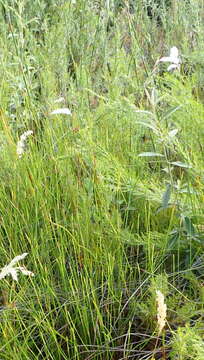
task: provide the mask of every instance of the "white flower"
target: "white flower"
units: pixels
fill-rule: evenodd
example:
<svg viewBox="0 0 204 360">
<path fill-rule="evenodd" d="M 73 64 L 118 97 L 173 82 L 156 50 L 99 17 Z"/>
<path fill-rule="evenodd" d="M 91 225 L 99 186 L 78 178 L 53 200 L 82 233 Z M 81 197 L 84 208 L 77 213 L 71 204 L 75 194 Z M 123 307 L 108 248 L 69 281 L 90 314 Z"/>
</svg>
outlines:
<svg viewBox="0 0 204 360">
<path fill-rule="evenodd" d="M 17 144 L 17 148 L 16 151 L 19 158 L 21 158 L 24 152 L 25 152 L 26 144 L 27 137 L 28 137 L 33 134 L 33 131 L 29 130 L 25 132 L 20 136 L 20 139 Z"/>
<path fill-rule="evenodd" d="M 164 302 L 164 295 L 160 292 L 162 291 L 157 290 L 156 292 L 157 310 L 157 319 L 159 330 L 159 336 L 166 323 L 166 317 L 167 307 L 165 303 Z"/>
<path fill-rule="evenodd" d="M 67 108 L 60 108 L 58 109 L 57 109 L 51 112 L 50 115 L 56 115 L 60 114 L 71 115 L 71 111 Z"/>
<path fill-rule="evenodd" d="M 180 69 L 181 59 L 179 57 L 179 53 L 177 47 L 176 48 L 175 46 L 170 49 L 170 55 L 167 57 L 163 57 L 160 59 L 159 59 L 157 63 L 162 62 L 169 62 L 172 63 L 168 66 L 167 71 L 170 71 L 176 69 Z"/>
<path fill-rule="evenodd" d="M 4 278 L 8 275 L 12 275 L 10 276 L 14 279 L 12 280 L 18 281 L 18 271 L 22 272 L 25 275 L 30 276 L 34 276 L 34 274 L 30 271 L 28 271 L 25 267 L 21 266 L 22 267 L 17 267 L 15 266 L 17 262 L 24 259 L 28 254 L 29 253 L 24 253 L 21 255 L 19 255 L 14 258 L 9 264 L 3 267 L 0 273 L 0 280 Z"/>
</svg>

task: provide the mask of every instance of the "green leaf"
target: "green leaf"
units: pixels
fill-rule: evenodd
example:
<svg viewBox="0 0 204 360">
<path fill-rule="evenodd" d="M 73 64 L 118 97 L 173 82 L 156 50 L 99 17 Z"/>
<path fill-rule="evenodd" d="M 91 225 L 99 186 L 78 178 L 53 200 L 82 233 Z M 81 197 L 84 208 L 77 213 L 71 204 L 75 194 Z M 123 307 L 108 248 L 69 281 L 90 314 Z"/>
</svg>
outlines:
<svg viewBox="0 0 204 360">
<path fill-rule="evenodd" d="M 157 135 L 158 131 L 158 130 L 153 124 L 145 122 L 140 121 L 138 122 L 137 123 L 137 124 L 142 125 L 145 127 L 148 127 L 146 128 L 153 130 Z"/>
<path fill-rule="evenodd" d="M 163 119 L 167 120 L 165 119 L 167 119 L 172 115 L 178 110 L 183 107 L 183 105 L 179 105 L 179 106 L 174 107 L 164 115 Z"/>
<path fill-rule="evenodd" d="M 171 184 L 167 184 L 166 189 L 162 197 L 162 208 L 167 208 L 169 204 L 169 202 L 171 195 Z"/>
<path fill-rule="evenodd" d="M 173 205 L 171 204 L 169 204 L 165 207 L 161 206 L 157 209 L 155 213 L 157 214 L 169 208 L 172 208 Z"/>
<path fill-rule="evenodd" d="M 153 113 L 149 111 L 143 110 L 135 110 L 136 113 L 140 113 L 148 115 L 152 115 L 150 116 L 155 117 Z"/>
<path fill-rule="evenodd" d="M 190 218 L 186 216 L 184 216 L 183 219 L 183 224 L 188 236 L 194 236 L 195 234 L 195 229 L 193 224 Z"/>
<path fill-rule="evenodd" d="M 176 246 L 178 241 L 180 237 L 180 233 L 178 229 L 174 229 L 170 234 L 170 237 L 168 243 L 168 250 L 170 250 L 174 249 L 175 245 Z"/>
</svg>

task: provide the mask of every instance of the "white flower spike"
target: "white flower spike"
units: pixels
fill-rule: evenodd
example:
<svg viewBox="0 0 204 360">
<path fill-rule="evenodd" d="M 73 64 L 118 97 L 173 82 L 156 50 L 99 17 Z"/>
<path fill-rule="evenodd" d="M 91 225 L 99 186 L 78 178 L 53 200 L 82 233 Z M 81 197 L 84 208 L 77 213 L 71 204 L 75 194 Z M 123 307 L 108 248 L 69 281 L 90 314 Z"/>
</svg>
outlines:
<svg viewBox="0 0 204 360">
<path fill-rule="evenodd" d="M 61 108 L 57 109 L 51 112 L 50 115 L 58 115 L 62 114 L 67 115 L 72 115 L 70 110 L 67 108 Z"/>
<path fill-rule="evenodd" d="M 177 46 L 176 48 L 175 46 L 170 49 L 170 55 L 167 57 L 163 57 L 157 61 L 157 63 L 162 62 L 169 62 L 172 63 L 168 66 L 167 71 L 175 70 L 176 69 L 180 69 L 181 60 L 179 56 L 179 52 Z"/>
<path fill-rule="evenodd" d="M 25 132 L 20 136 L 20 139 L 17 144 L 17 147 L 16 152 L 19 158 L 23 157 L 22 156 L 25 151 L 27 138 L 33 134 L 33 131 L 31 130 L 29 130 Z"/>
<path fill-rule="evenodd" d="M 158 329 L 159 327 L 158 332 L 159 336 L 165 326 L 166 322 L 167 306 L 164 302 L 164 295 L 160 292 L 162 291 L 157 290 L 156 292 L 157 310 L 157 315 Z"/>
<path fill-rule="evenodd" d="M 16 281 L 18 281 L 18 272 L 22 272 L 22 274 L 29 276 L 34 276 L 34 273 L 30 271 L 29 271 L 24 267 L 23 266 L 17 267 L 15 266 L 19 261 L 24 259 L 28 254 L 29 253 L 24 253 L 21 255 L 19 255 L 14 258 L 10 263 L 2 268 L 0 274 L 0 280 L 4 279 L 7 275 L 11 275 L 12 279 Z"/>
</svg>

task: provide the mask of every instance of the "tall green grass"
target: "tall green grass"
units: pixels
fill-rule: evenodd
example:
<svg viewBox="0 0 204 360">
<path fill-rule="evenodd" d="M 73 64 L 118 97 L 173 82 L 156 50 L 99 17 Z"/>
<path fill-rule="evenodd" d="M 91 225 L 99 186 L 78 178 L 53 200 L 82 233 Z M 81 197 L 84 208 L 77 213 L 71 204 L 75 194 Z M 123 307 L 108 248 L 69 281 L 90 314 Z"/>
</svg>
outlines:
<svg viewBox="0 0 204 360">
<path fill-rule="evenodd" d="M 0 27 L 1 31 L 0 46 L 1 76 L 0 99 L 0 181 L 0 266 L 7 264 L 16 256 L 25 252 L 30 253 L 23 262 L 36 276 L 29 278 L 20 274 L 18 283 L 8 276 L 1 281 L 0 359 L 39 359 L 111 360 L 142 359 L 203 360 L 203 267 L 204 214 L 203 201 L 204 78 L 203 35 L 204 4 L 202 0 L 174 1 L 170 5 L 163 1 L 155 8 L 151 20 L 147 13 L 147 6 L 156 4 L 146 1 L 45 1 L 9 0 L 6 4 L 1 1 Z M 166 63 L 155 66 L 157 59 L 168 55 L 172 46 L 178 47 L 182 60 L 180 72 L 168 73 Z M 164 294 L 167 307 L 167 325 L 158 337 L 156 290 Z M 20 137 L 27 130 L 33 130 L 33 136 L 29 137 L 26 150 L 20 159 L 15 151 Z M 51 115 L 52 110 L 65 107 L 71 109 L 72 115 Z M 55 101 L 62 97 L 61 104 Z"/>
</svg>

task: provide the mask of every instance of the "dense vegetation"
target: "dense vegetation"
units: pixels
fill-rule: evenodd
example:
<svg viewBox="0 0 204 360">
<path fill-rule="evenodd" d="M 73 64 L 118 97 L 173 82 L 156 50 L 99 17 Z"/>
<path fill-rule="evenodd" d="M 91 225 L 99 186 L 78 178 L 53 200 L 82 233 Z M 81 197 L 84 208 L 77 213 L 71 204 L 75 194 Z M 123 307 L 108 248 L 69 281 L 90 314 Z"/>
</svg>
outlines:
<svg viewBox="0 0 204 360">
<path fill-rule="evenodd" d="M 203 327 L 204 289 L 204 204 L 203 200 L 204 180 L 204 5 L 203 0 L 174 0 L 168 1 L 126 0 L 8 0 L 0 5 L 1 82 L 0 95 L 0 180 L 0 264 L 2 268 L 18 255 L 28 253 L 23 262 L 36 276 L 30 277 L 19 273 L 18 282 L 10 276 L 1 279 L 0 359 L 30 360 L 34 359 L 107 360 L 147 359 L 204 360 Z M 157 306 L 156 295 L 159 290 L 163 294 L 167 308 L 167 322 L 162 330 L 158 331 Z M 169 56 L 170 48 L 178 47 L 179 64 L 168 71 L 170 63 L 160 58 Z M 71 114 L 51 114 L 55 109 L 69 109 Z"/>
</svg>

